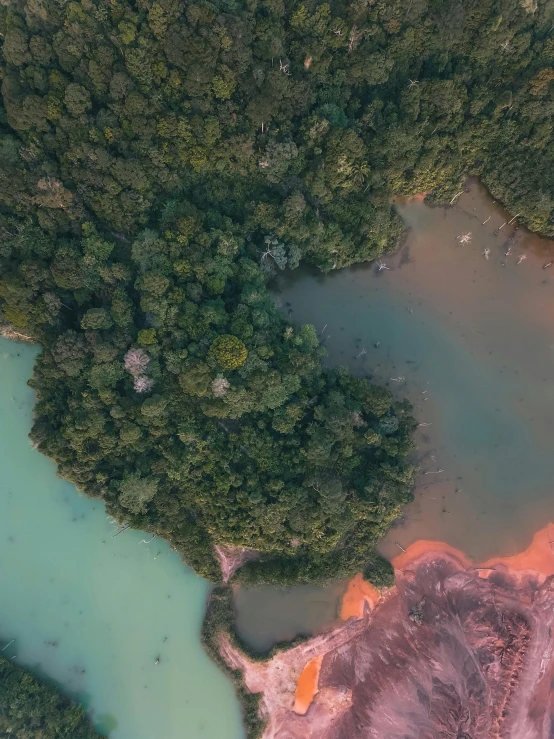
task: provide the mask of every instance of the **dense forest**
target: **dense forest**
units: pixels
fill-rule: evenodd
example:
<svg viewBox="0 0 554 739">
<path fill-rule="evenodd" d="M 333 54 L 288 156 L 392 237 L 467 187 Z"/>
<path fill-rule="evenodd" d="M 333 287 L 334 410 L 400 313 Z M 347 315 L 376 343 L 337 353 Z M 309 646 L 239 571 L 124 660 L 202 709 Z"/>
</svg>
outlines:
<svg viewBox="0 0 554 739">
<path fill-rule="evenodd" d="M 292 326 L 277 308 L 266 284 L 279 271 L 307 261 L 326 271 L 380 256 L 396 246 L 403 227 L 392 205 L 392 197 L 425 192 L 433 202 L 448 202 L 469 175 L 479 175 L 497 197 L 533 230 L 554 235 L 554 153 L 552 125 L 554 106 L 554 0 L 359 0 L 327 3 L 274 0 L 14 0 L 0 6 L 2 101 L 0 109 L 0 304 L 5 320 L 44 346 L 32 382 L 38 397 L 32 437 L 39 449 L 57 461 L 60 474 L 91 496 L 101 498 L 118 521 L 155 532 L 169 539 L 196 571 L 215 581 L 221 576 L 212 545 L 238 545 L 262 551 L 262 560 L 245 566 L 243 578 L 280 581 L 338 576 L 372 561 L 372 547 L 408 499 L 414 471 L 406 461 L 416 423 L 407 404 L 393 402 L 390 393 L 340 369 L 322 369 L 323 350 L 313 326 Z"/>
<path fill-rule="evenodd" d="M 0 654 L 0 730 L 4 736 L 14 739 L 101 739 L 100 735 L 94 731 L 84 711 L 81 707 L 59 694 L 52 686 L 40 682 L 33 676 Z"/>
</svg>

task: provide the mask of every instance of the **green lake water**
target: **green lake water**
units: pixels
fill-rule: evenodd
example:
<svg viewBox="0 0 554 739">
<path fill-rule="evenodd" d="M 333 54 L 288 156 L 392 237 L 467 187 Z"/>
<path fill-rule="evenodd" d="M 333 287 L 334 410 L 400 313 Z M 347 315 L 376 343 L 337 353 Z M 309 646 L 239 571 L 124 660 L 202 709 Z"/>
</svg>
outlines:
<svg viewBox="0 0 554 739">
<path fill-rule="evenodd" d="M 129 530 L 116 536 L 117 528 L 108 520 L 102 504 L 79 495 L 74 486 L 56 477 L 54 464 L 31 446 L 28 437 L 32 419 L 33 392 L 26 384 L 38 349 L 0 339 L 0 598 L 0 637 L 4 643 L 16 639 L 3 653 L 55 680 L 79 699 L 99 727 L 115 739 L 243 739 L 240 713 L 232 685 L 204 653 L 198 639 L 209 586 L 184 566 L 175 552 L 158 539 L 141 544 L 151 536 Z"/>
</svg>

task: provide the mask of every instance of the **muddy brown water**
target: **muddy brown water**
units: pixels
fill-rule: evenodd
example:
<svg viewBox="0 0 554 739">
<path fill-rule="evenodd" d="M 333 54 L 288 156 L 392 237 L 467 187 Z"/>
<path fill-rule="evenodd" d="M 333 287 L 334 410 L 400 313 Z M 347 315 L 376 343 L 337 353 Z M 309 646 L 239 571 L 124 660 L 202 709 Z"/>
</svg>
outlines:
<svg viewBox="0 0 554 739">
<path fill-rule="evenodd" d="M 354 267 L 324 276 L 304 268 L 278 278 L 277 300 L 295 323 L 312 323 L 325 342 L 328 365 L 342 365 L 389 387 L 396 396 L 411 399 L 419 423 L 416 457 L 419 468 L 414 502 L 405 508 L 402 518 L 382 542 L 381 551 L 390 558 L 419 538 L 445 541 L 477 559 L 517 553 L 530 544 L 533 533 L 554 517 L 554 268 L 545 266 L 554 258 L 554 243 L 528 233 L 490 197 L 483 187 L 473 182 L 452 208 L 428 207 L 418 199 L 395 204 L 409 230 L 400 250 L 382 260 L 387 269 L 378 270 L 377 264 Z M 264 589 L 237 596 L 239 631 L 255 646 L 297 632 L 320 628 L 336 615 L 340 587 L 307 596 L 317 606 L 307 607 L 307 599 L 290 590 L 286 596 Z"/>
</svg>

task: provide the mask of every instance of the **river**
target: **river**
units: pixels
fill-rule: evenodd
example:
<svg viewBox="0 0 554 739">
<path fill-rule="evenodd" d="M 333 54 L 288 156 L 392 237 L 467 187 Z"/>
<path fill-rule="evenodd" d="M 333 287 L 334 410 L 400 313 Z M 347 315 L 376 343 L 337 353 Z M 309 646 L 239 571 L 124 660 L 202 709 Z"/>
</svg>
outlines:
<svg viewBox="0 0 554 739">
<path fill-rule="evenodd" d="M 518 553 L 530 544 L 533 533 L 554 519 L 554 267 L 543 269 L 552 259 L 552 243 L 525 232 L 476 182 L 450 208 L 425 206 L 420 198 L 395 204 L 409 231 L 400 250 L 382 260 L 385 267 L 379 272 L 376 264 L 354 267 L 324 275 L 305 268 L 278 277 L 276 293 L 281 307 L 295 323 L 313 323 L 325 344 L 328 366 L 342 365 L 389 387 L 397 397 L 409 397 L 419 423 L 415 460 L 419 466 L 415 499 L 379 547 L 390 559 L 418 538 L 445 541 L 477 559 Z M 255 645 L 271 638 L 267 621 L 261 626 L 247 614 L 264 607 L 265 594 L 249 594 L 247 612 L 238 598 L 240 634 Z M 298 631 L 321 625 L 336 612 L 336 596 L 331 590 L 311 595 L 314 600 L 328 598 L 319 610 L 307 610 L 304 622 L 299 612 L 294 613 Z M 279 623 L 294 616 L 279 609 L 296 605 L 289 593 L 289 600 L 275 601 L 270 620 L 277 638 L 281 636 Z"/>
<path fill-rule="evenodd" d="M 102 504 L 79 495 L 73 485 L 56 477 L 54 464 L 32 447 L 28 439 L 34 396 L 27 384 L 38 349 L 0 339 L 0 495 L 2 515 L 0 519 L 0 634 L 5 644 L 15 639 L 3 653 L 53 679 L 86 707 L 99 730 L 109 733 L 110 739 L 242 739 L 244 734 L 233 686 L 205 654 L 198 639 L 209 585 L 181 563 L 177 554 L 160 541 L 130 530 L 116 536 L 118 528 L 108 520 Z"/>
</svg>

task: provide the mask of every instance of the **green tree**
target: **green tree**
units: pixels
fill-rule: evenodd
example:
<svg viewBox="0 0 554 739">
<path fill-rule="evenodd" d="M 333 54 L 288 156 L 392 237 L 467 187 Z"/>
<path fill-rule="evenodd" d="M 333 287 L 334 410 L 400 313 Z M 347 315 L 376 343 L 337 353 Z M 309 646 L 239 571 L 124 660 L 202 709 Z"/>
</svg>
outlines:
<svg viewBox="0 0 554 739">
<path fill-rule="evenodd" d="M 248 351 L 243 341 L 233 335 L 225 334 L 217 337 L 212 344 L 210 348 L 210 354 L 221 367 L 225 369 L 236 369 L 244 364 L 248 355 Z"/>
</svg>

